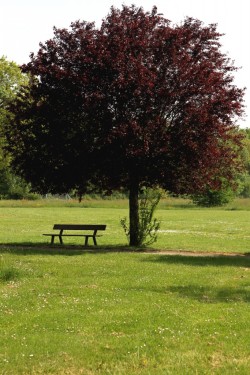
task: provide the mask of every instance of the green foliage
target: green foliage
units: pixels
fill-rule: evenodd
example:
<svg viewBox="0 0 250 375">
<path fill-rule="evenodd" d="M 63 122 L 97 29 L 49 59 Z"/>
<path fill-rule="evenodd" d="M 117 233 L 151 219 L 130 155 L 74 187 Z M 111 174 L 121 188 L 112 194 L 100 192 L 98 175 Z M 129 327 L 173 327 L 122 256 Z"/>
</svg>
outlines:
<svg viewBox="0 0 250 375">
<path fill-rule="evenodd" d="M 19 67 L 16 63 L 7 61 L 7 60 L 3 55 L 0 59 L 0 129 L 8 121 L 8 117 L 11 115 L 8 109 L 9 104 L 13 101 L 19 92 L 22 86 L 27 86 L 29 81 L 27 75 L 22 73 Z"/>
<path fill-rule="evenodd" d="M 3 135 L 3 129 L 9 122 L 12 114 L 9 108 L 10 105 L 20 91 L 23 86 L 27 87 L 29 81 L 27 75 L 22 73 L 18 65 L 13 62 L 7 61 L 5 57 L 1 57 L 0 60 L 0 199 L 13 199 L 32 198 L 35 196 L 30 193 L 28 185 L 19 177 L 14 174 L 10 167 L 10 157 L 4 153 L 3 148 L 5 144 L 5 138 Z"/>
<path fill-rule="evenodd" d="M 162 193 L 160 190 L 156 190 L 151 188 L 143 188 L 140 195 L 139 200 L 139 246 L 144 245 L 148 245 L 152 244 L 157 241 L 157 237 L 158 231 L 160 227 L 160 223 L 154 216 L 155 211 L 160 200 Z M 125 217 L 120 220 L 123 229 L 128 239 L 130 235 L 130 231 L 127 222 L 127 218 Z"/>
<path fill-rule="evenodd" d="M 30 191 L 30 186 L 20 177 L 11 172 L 10 168 L 5 167 L 7 168 L 0 169 L 0 199 L 12 199 L 16 200 L 21 199 L 27 199 L 34 200 L 39 199 L 39 195 L 35 194 Z"/>
<path fill-rule="evenodd" d="M 246 198 L 250 198 L 250 176 L 249 173 L 246 177 L 245 175 L 245 181 L 244 179 L 243 187 L 239 195 L 241 197 Z"/>
<path fill-rule="evenodd" d="M 240 188 L 238 194 L 241 197 L 245 198 L 249 198 L 250 196 L 250 129 L 248 128 L 247 128 L 239 130 L 244 137 L 243 142 L 243 148 L 240 155 L 242 159 L 243 163 L 245 167 L 245 173 L 242 173 L 239 178 L 240 184 Z"/>
<path fill-rule="evenodd" d="M 208 190 L 203 194 L 196 195 L 192 197 L 195 204 L 202 207 L 210 207 L 223 206 L 227 204 L 232 201 L 235 197 L 235 192 L 230 188 L 226 188 L 228 189 L 222 189 L 218 191 L 210 189 L 206 189 Z"/>
<path fill-rule="evenodd" d="M 249 175 L 250 171 L 250 140 L 247 136 L 244 140 L 243 145 L 244 146 L 242 152 L 242 158 L 244 162 L 246 169 Z"/>
<path fill-rule="evenodd" d="M 248 128 L 241 129 L 241 131 L 244 135 L 245 133 L 246 138 L 250 140 L 250 128 L 246 127 Z"/>
<path fill-rule="evenodd" d="M 222 177 L 217 179 L 218 183 L 218 188 L 213 190 L 210 186 L 206 188 L 203 193 L 199 193 L 191 195 L 192 202 L 198 206 L 205 207 L 215 207 L 224 206 L 233 201 L 233 200 L 240 192 L 243 188 L 243 184 L 244 176 L 243 174 L 235 176 L 235 180 L 232 184 L 232 181 L 229 181 Z"/>
</svg>

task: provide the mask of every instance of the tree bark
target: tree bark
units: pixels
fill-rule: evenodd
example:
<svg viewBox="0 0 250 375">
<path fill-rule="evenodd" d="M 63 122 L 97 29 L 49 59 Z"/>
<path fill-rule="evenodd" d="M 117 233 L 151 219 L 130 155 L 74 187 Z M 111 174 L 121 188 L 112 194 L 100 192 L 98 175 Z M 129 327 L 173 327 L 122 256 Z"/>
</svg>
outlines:
<svg viewBox="0 0 250 375">
<path fill-rule="evenodd" d="M 139 201 L 138 197 L 139 193 L 139 184 L 137 180 L 135 179 L 131 179 L 130 189 L 129 196 L 129 204 L 130 234 L 130 246 L 139 246 Z"/>
</svg>

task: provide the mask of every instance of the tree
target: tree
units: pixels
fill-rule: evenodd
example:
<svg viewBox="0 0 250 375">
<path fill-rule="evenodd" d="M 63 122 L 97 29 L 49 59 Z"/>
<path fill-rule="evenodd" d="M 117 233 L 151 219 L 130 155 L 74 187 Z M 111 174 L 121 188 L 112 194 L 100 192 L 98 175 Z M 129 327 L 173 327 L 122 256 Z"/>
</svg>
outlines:
<svg viewBox="0 0 250 375">
<path fill-rule="evenodd" d="M 3 133 L 3 129 L 9 121 L 11 114 L 9 110 L 9 105 L 14 101 L 22 86 L 27 86 L 29 81 L 27 75 L 22 73 L 21 69 L 16 63 L 8 61 L 3 55 L 0 59 L 0 198 L 14 198 L 28 195 L 28 187 L 26 183 L 17 176 L 14 175 L 10 167 L 10 160 L 8 156 L 6 156 L 3 149 L 6 142 L 5 137 Z"/>
<path fill-rule="evenodd" d="M 0 59 L 0 127 L 2 127 L 7 120 L 8 114 L 8 106 L 12 100 L 16 97 L 21 87 L 28 84 L 28 78 L 26 74 L 23 74 L 21 70 L 17 64 L 13 62 L 8 61 L 3 55 Z"/>
<path fill-rule="evenodd" d="M 123 6 L 121 10 L 112 7 L 99 29 L 92 23 L 78 21 L 71 24 L 71 29 L 54 29 L 54 38 L 41 45 L 37 55 L 32 54 L 30 63 L 23 66 L 23 72 L 28 73 L 33 77 L 31 91 L 24 92 L 12 109 L 16 119 L 5 129 L 9 143 L 8 150 L 13 154 L 13 168 L 41 192 L 66 191 L 75 188 L 82 194 L 90 184 L 109 191 L 123 187 L 129 189 L 130 227 L 130 245 L 138 245 L 139 232 L 138 225 L 138 194 L 142 187 L 158 186 L 175 193 L 192 193 L 202 191 L 208 187 L 219 189 L 221 177 L 231 182 L 240 166 L 237 154 L 242 144 L 238 133 L 233 131 L 235 119 L 243 114 L 243 91 L 233 84 L 235 68 L 228 57 L 220 51 L 219 35 L 214 24 L 205 27 L 201 21 L 190 18 L 185 19 L 180 25 L 172 26 L 171 22 L 161 16 L 155 6 L 150 13 L 134 6 Z"/>
<path fill-rule="evenodd" d="M 243 134 L 244 138 L 243 143 L 242 158 L 244 162 L 245 167 L 245 171 L 246 172 L 241 175 L 241 189 L 239 193 L 239 196 L 245 198 L 250 198 L 250 129 L 248 128 L 244 128 L 246 129 L 241 129 L 241 133 Z"/>
<path fill-rule="evenodd" d="M 246 183 L 246 173 L 248 169 L 249 165 L 249 156 L 247 148 L 247 144 L 248 140 L 246 137 L 246 132 L 242 129 L 235 129 L 232 131 L 236 131 L 240 134 L 242 143 L 241 144 L 241 149 L 238 149 L 237 156 L 242 167 L 241 171 L 235 169 L 235 174 L 233 178 L 229 180 L 223 177 L 216 176 L 216 181 L 220 182 L 218 187 L 215 189 L 208 186 L 205 189 L 205 185 L 202 192 L 196 192 L 190 197 L 193 201 L 193 202 L 199 206 L 208 207 L 222 206 L 227 204 L 233 200 L 237 196 L 241 195 L 245 189 L 244 186 Z"/>
</svg>

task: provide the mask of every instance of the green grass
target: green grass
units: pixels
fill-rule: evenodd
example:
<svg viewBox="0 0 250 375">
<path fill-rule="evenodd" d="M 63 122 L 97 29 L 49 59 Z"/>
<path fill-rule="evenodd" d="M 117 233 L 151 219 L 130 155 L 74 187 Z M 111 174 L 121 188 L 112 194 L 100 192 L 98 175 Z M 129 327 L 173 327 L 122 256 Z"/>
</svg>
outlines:
<svg viewBox="0 0 250 375">
<path fill-rule="evenodd" d="M 115 252 L 95 253 L 65 250 L 50 251 L 42 249 L 16 250 L 6 250 L 1 256 L 15 267 L 21 276 L 18 280 L 0 281 L 1 296 L 0 301 L 1 320 L 0 365 L 3 374 L 182 374 L 249 374 L 250 362 L 249 351 L 250 343 L 249 320 L 250 282 L 249 273 L 250 259 L 246 257 L 200 257 L 196 258 L 188 257 Z"/>
<path fill-rule="evenodd" d="M 74 202 L 49 201 L 19 202 L 0 202 L 0 244 L 46 245 L 49 241 L 49 237 L 44 237 L 41 233 L 50 233 L 54 223 L 94 223 L 107 224 L 107 230 L 99 240 L 99 245 L 105 247 L 121 247 L 127 245 L 127 240 L 120 224 L 120 219 L 128 215 L 127 201 L 119 200 L 112 201 L 107 200 L 103 201 L 88 201 L 81 204 Z M 208 252 L 231 252 L 244 253 L 249 252 L 250 234 L 250 210 L 248 210 L 248 201 L 244 200 L 246 210 L 241 209 L 197 209 L 182 201 L 177 204 L 175 200 L 162 202 L 155 216 L 161 220 L 161 226 L 157 243 L 153 244 L 154 249 L 181 250 Z M 68 244 L 80 244 L 82 239 L 68 238 L 64 241 Z M 183 206 L 187 208 L 181 210 Z"/>
<path fill-rule="evenodd" d="M 0 282 L 4 282 L 13 281 L 19 278 L 20 274 L 19 275 L 19 271 L 17 268 L 13 267 L 12 263 L 8 258 L 0 257 Z"/>
<path fill-rule="evenodd" d="M 249 253 L 250 234 L 249 229 L 250 212 L 246 201 L 244 211 L 238 204 L 224 209 L 198 209 L 183 201 L 162 202 L 156 216 L 162 221 L 158 242 L 154 246 L 154 250 L 184 250 L 216 253 L 213 257 L 204 254 L 199 256 L 181 256 L 127 251 L 126 240 L 119 223 L 120 218 L 127 215 L 127 201 L 84 202 L 80 205 L 75 202 L 0 202 L 0 374 L 9 375 L 63 374 L 106 375 L 150 375 L 237 374 L 248 375 L 250 368 L 250 334 L 249 329 L 250 309 L 250 257 L 242 254 Z M 99 240 L 99 247 L 83 250 L 76 240 L 66 239 L 67 245 L 74 242 L 74 246 L 57 246 L 52 250 L 42 233 L 49 232 L 55 222 L 90 222 L 107 224 L 107 231 Z M 222 251 L 230 254 L 222 256 L 215 255 Z"/>
</svg>

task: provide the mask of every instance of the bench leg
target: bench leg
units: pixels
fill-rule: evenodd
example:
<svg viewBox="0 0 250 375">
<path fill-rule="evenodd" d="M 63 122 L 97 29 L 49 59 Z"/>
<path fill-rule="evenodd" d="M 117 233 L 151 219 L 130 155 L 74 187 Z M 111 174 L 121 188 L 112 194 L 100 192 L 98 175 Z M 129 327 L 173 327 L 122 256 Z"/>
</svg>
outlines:
<svg viewBox="0 0 250 375">
<path fill-rule="evenodd" d="M 54 243 L 54 240 L 55 236 L 53 235 L 51 235 L 51 245 L 55 244 Z"/>
<path fill-rule="evenodd" d="M 88 240 L 89 236 L 87 234 L 85 237 L 85 246 L 88 246 Z"/>
<path fill-rule="evenodd" d="M 88 242 L 90 236 L 91 237 L 93 238 L 94 245 L 97 246 L 97 244 L 96 237 L 91 235 L 86 235 L 85 238 L 85 246 L 88 246 Z"/>
<path fill-rule="evenodd" d="M 51 235 L 51 243 L 49 244 L 53 245 L 55 240 L 55 237 L 58 235 Z M 59 236 L 60 245 L 61 244 L 63 244 L 63 241 L 61 236 Z"/>
</svg>

